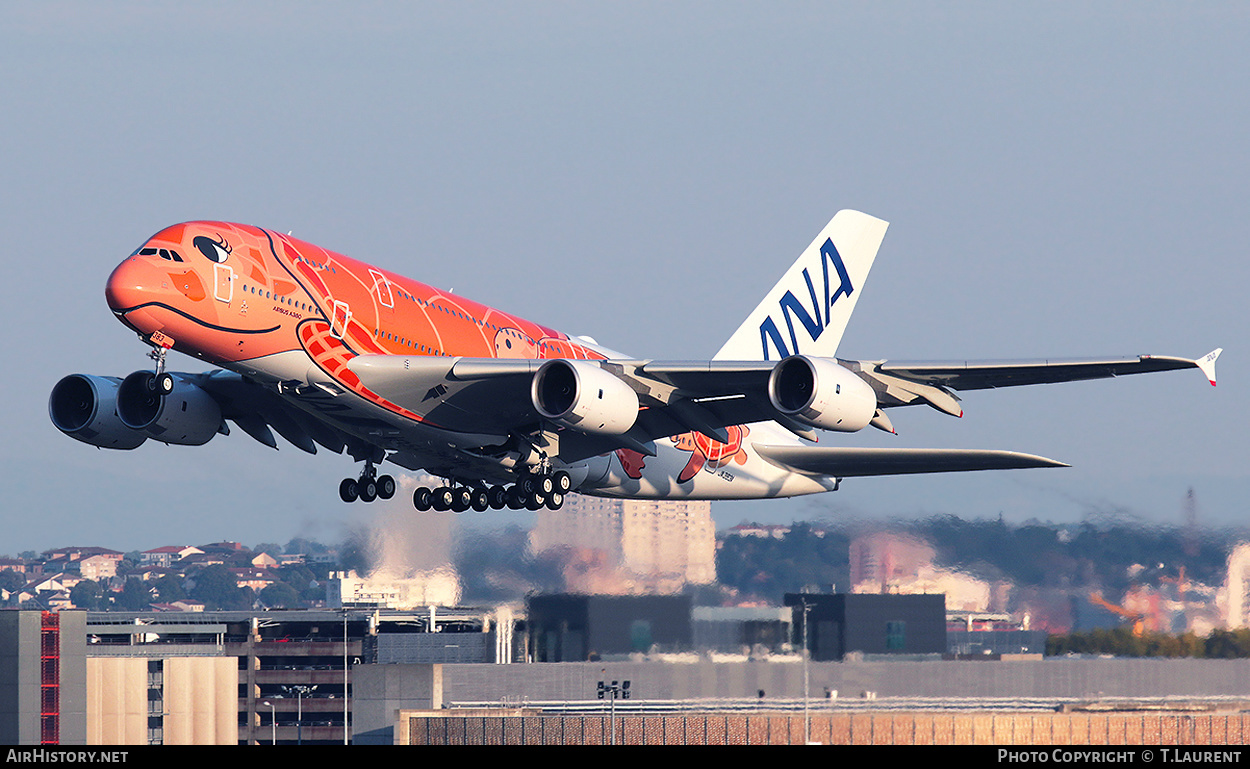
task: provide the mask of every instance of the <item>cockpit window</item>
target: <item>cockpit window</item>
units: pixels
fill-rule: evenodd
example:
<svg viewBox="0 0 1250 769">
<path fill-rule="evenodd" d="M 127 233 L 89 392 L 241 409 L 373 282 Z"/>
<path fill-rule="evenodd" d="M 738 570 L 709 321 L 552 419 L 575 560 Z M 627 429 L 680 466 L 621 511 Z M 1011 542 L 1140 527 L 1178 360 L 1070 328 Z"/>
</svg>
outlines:
<svg viewBox="0 0 1250 769">
<path fill-rule="evenodd" d="M 137 253 L 145 256 L 158 255 L 164 260 L 177 262 L 183 262 L 183 259 L 176 250 L 163 248 L 159 249 L 152 247 L 146 247 L 139 250 Z"/>
<path fill-rule="evenodd" d="M 231 247 L 227 241 L 219 236 L 220 240 L 214 240 L 204 236 L 198 236 L 193 239 L 193 245 L 197 249 L 207 258 L 211 261 L 219 263 L 225 262 L 228 256 L 231 252 Z"/>
</svg>

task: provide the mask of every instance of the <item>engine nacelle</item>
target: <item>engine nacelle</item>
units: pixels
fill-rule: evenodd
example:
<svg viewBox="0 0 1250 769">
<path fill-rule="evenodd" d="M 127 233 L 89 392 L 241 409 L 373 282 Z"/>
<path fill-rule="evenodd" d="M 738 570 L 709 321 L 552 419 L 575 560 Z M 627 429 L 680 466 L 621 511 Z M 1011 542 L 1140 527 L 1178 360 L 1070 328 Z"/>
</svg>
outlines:
<svg viewBox="0 0 1250 769">
<path fill-rule="evenodd" d="M 49 399 L 49 414 L 52 422 L 61 431 L 73 438 L 98 447 L 118 449 L 135 449 L 147 439 L 145 432 L 128 427 L 122 422 L 117 413 L 117 396 L 121 380 L 117 378 L 75 374 L 64 377 L 54 386 Z"/>
<path fill-rule="evenodd" d="M 876 393 L 864 380 L 832 359 L 806 356 L 790 356 L 779 362 L 770 375 L 768 389 L 770 401 L 779 412 L 815 427 L 842 432 L 856 432 L 868 426 L 877 411 Z"/>
<path fill-rule="evenodd" d="M 209 441 L 218 431 L 223 421 L 219 405 L 209 394 L 195 384 L 172 374 L 172 389 L 167 395 L 157 391 L 156 375 L 150 371 L 136 371 L 124 379 L 117 391 L 117 412 L 122 423 L 133 429 L 142 431 L 150 437 L 167 444 L 190 445 L 201 445 Z"/>
<path fill-rule="evenodd" d="M 533 377 L 531 392 L 533 405 L 543 417 L 586 433 L 617 435 L 627 432 L 635 423 L 639 408 L 638 394 L 622 380 L 594 364 L 576 360 L 554 359 L 543 365 Z"/>
</svg>

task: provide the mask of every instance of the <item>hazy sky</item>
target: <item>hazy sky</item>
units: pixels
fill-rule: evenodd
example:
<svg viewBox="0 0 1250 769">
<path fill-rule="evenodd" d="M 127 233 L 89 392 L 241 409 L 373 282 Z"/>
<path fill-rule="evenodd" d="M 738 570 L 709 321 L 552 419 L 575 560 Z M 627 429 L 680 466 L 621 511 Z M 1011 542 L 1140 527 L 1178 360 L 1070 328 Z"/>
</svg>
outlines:
<svg viewBox="0 0 1250 769">
<path fill-rule="evenodd" d="M 131 549 L 222 539 L 283 542 L 300 534 L 331 540 L 372 513 L 337 501 L 338 480 L 359 470 L 347 457 L 262 447 L 238 431 L 197 449 L 148 443 L 134 452 L 101 451 L 61 435 L 47 419 L 47 393 L 65 373 L 121 375 L 149 366 L 145 347 L 107 311 L 102 286 L 112 268 L 154 231 L 179 221 L 212 217 L 271 227 L 644 358 L 709 358 L 837 209 L 858 208 L 892 223 L 839 351 L 843 358 L 933 359 L 1158 354 L 1196 357 L 1223 345 L 1215 389 L 1197 371 L 967 394 L 961 420 L 919 406 L 891 411 L 898 437 L 872 430 L 836 440 L 865 445 L 1013 449 L 1071 462 L 1072 469 L 848 480 L 840 492 L 795 500 L 714 504 L 717 522 L 957 514 L 1071 520 L 1106 511 L 1177 523 L 1191 485 L 1205 523 L 1245 522 L 1249 482 L 1246 319 L 1250 9 L 1241 3 L 303 3 L 0 2 L 0 227 L 4 241 L 3 516 L 0 553 L 84 543 Z M 504 511 L 462 517 L 479 524 L 525 519 Z M 198 370 L 198 363 L 175 355 L 171 369 Z"/>
</svg>

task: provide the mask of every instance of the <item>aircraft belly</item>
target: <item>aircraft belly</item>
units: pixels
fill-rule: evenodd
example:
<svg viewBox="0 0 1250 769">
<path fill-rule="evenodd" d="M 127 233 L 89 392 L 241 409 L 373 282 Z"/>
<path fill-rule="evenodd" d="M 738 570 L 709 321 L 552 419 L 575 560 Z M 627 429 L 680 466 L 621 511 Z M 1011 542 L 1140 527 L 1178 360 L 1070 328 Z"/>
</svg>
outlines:
<svg viewBox="0 0 1250 769">
<path fill-rule="evenodd" d="M 240 374 L 266 383 L 283 382 L 295 382 L 302 385 L 312 384 L 315 366 L 302 350 L 286 351 L 230 363 L 223 366 Z"/>
<path fill-rule="evenodd" d="M 742 433 L 728 444 L 709 440 L 704 436 L 689 433 L 655 441 L 656 457 L 650 457 L 628 450 L 614 452 L 609 471 L 592 492 L 597 495 L 616 497 L 700 499 L 752 499 L 796 496 L 823 492 L 834 488 L 834 479 L 788 472 L 762 458 L 740 440 L 748 434 L 772 434 L 772 425 L 757 424 L 730 428 Z"/>
<path fill-rule="evenodd" d="M 317 367 L 302 351 L 289 351 L 231 364 L 234 371 L 266 384 L 279 385 L 279 391 L 285 401 L 316 418 L 368 443 L 393 451 L 403 452 L 409 464 L 418 464 L 410 469 L 438 464 L 463 464 L 465 460 L 461 449 L 501 444 L 507 436 L 490 433 L 447 430 L 400 416 L 347 390 Z"/>
</svg>

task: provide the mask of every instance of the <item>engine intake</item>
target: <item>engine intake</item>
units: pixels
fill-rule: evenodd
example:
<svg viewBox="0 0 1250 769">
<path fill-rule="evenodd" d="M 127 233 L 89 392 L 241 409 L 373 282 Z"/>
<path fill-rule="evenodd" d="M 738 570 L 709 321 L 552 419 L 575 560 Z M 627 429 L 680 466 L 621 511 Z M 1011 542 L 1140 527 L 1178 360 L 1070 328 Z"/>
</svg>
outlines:
<svg viewBox="0 0 1250 769">
<path fill-rule="evenodd" d="M 877 410 L 876 394 L 870 386 L 855 374 L 832 359 L 806 356 L 790 356 L 779 362 L 770 375 L 768 386 L 769 397 L 772 404 L 780 413 L 815 427 L 842 432 L 856 432 L 868 426 Z"/>
<path fill-rule="evenodd" d="M 176 374 L 172 375 L 172 390 L 162 395 L 157 388 L 157 377 L 152 371 L 136 371 L 122 381 L 117 392 L 117 412 L 121 422 L 132 429 L 144 431 L 148 436 L 165 443 L 181 445 L 201 445 L 208 442 L 218 431 L 222 422 L 220 407 L 214 399 L 200 387 Z"/>
<path fill-rule="evenodd" d="M 78 440 L 98 447 L 118 449 L 134 449 L 146 441 L 147 435 L 124 424 L 117 415 L 117 400 L 120 378 L 73 374 L 63 378 L 54 386 L 49 399 L 49 415 L 54 425 L 64 433 Z"/>
<path fill-rule="evenodd" d="M 577 430 L 589 433 L 617 435 L 627 432 L 636 423 L 639 407 L 637 393 L 619 378 L 597 366 L 583 361 L 555 359 L 543 365 L 534 376 L 531 391 L 533 405 L 543 417 Z"/>
</svg>

